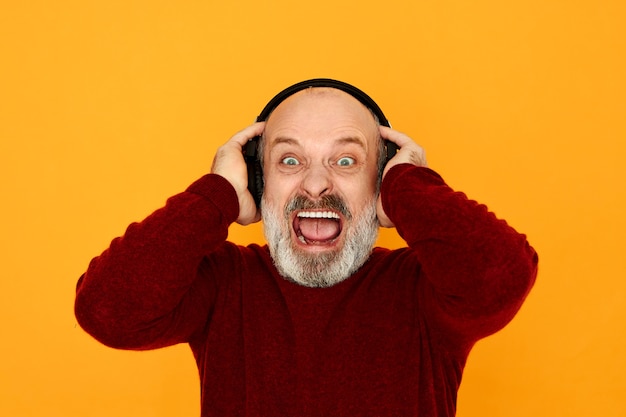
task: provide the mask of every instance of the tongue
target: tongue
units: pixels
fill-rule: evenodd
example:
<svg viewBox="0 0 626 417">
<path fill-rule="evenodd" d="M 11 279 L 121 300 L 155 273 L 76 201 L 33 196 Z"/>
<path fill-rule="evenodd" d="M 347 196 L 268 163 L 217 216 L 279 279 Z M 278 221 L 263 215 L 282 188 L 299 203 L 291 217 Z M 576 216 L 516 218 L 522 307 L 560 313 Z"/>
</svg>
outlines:
<svg viewBox="0 0 626 417">
<path fill-rule="evenodd" d="M 300 232 L 307 241 L 316 241 L 318 242 L 331 240 L 339 234 L 339 224 L 336 220 L 320 218 L 301 218 L 299 224 Z"/>
</svg>

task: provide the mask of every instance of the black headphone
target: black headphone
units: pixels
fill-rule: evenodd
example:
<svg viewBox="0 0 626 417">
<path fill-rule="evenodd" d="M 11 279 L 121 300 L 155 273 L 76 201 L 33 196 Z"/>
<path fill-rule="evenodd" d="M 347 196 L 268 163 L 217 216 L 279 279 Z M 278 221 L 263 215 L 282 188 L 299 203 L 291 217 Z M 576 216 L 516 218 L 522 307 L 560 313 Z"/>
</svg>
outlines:
<svg viewBox="0 0 626 417">
<path fill-rule="evenodd" d="M 291 86 L 286 88 L 269 101 L 257 118 L 256 122 L 265 121 L 276 107 L 288 97 L 299 91 L 309 88 L 318 87 L 328 87 L 337 89 L 346 92 L 358 100 L 370 110 L 378 119 L 380 125 L 390 127 L 390 124 L 380 108 L 368 95 L 359 89 L 351 85 L 344 82 L 331 79 L 322 78 L 318 78 L 300 82 Z M 251 139 L 243 148 L 244 157 L 247 165 L 248 175 L 248 188 L 252 195 L 258 207 L 260 206 L 264 187 L 263 173 L 258 151 L 258 145 L 261 137 L 258 136 Z M 386 163 L 397 153 L 398 147 L 395 143 L 385 140 Z"/>
</svg>

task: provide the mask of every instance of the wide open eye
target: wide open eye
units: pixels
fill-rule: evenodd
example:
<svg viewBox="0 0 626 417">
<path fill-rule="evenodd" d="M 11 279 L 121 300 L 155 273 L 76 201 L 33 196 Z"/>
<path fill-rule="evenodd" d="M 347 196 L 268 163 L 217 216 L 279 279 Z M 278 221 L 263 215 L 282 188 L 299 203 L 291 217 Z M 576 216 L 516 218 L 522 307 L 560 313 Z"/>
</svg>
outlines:
<svg viewBox="0 0 626 417">
<path fill-rule="evenodd" d="M 355 164 L 356 161 L 352 158 L 350 157 L 343 157 L 338 160 L 337 161 L 337 165 L 343 167 L 347 167 Z"/>
<path fill-rule="evenodd" d="M 300 163 L 296 158 L 292 157 L 286 157 L 281 160 L 281 162 L 282 164 L 290 166 L 295 166 L 300 164 Z"/>
</svg>

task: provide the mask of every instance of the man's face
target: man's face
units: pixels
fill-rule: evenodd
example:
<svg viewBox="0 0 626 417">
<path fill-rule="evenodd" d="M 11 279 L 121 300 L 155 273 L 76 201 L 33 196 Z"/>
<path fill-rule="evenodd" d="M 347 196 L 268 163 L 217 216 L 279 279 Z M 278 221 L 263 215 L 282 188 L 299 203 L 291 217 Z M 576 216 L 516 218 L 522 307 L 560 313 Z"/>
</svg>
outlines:
<svg viewBox="0 0 626 417">
<path fill-rule="evenodd" d="M 377 164 L 379 137 L 378 126 L 371 113 L 358 101 L 346 93 L 331 88 L 313 88 L 294 94 L 277 107 L 267 121 L 264 134 L 264 166 L 265 184 L 262 207 L 265 232 L 274 262 L 283 276 L 306 286 L 330 286 L 347 278 L 366 261 L 377 237 L 378 223 L 376 216 Z"/>
</svg>

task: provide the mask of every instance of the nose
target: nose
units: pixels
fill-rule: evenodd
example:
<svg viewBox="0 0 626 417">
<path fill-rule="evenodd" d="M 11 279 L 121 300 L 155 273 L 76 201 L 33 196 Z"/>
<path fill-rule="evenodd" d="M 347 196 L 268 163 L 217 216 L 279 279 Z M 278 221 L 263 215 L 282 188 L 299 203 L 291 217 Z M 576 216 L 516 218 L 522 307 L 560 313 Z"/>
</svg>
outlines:
<svg viewBox="0 0 626 417">
<path fill-rule="evenodd" d="M 331 174 L 326 166 L 320 165 L 309 166 L 304 173 L 304 176 L 301 183 L 301 188 L 304 193 L 312 199 L 316 199 L 331 193 L 333 184 Z"/>
</svg>

